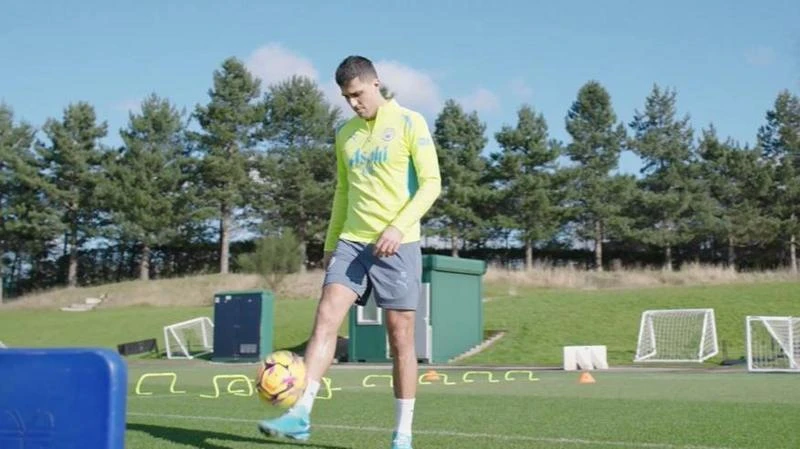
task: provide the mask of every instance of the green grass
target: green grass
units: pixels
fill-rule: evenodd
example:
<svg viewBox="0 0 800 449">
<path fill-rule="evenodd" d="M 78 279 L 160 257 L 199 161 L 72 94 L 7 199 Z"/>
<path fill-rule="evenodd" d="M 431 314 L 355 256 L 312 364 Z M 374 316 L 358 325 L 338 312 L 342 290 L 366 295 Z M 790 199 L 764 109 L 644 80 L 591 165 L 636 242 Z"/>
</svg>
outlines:
<svg viewBox="0 0 800 449">
<path fill-rule="evenodd" d="M 623 447 L 649 449 L 765 449 L 798 447 L 800 436 L 796 431 L 800 414 L 800 379 L 792 375 L 758 375 L 736 372 L 713 373 L 690 371 L 660 372 L 637 370 L 630 372 L 595 372 L 596 384 L 578 384 L 578 374 L 555 371 L 534 371 L 535 382 L 524 376 L 505 378 L 506 371 L 493 370 L 493 383 L 484 374 L 471 383 L 463 382 L 464 370 L 441 370 L 454 385 L 443 385 L 441 381 L 419 386 L 414 421 L 415 447 L 433 449 L 461 447 L 478 448 L 567 448 L 594 449 Z M 231 449 L 257 447 L 354 448 L 386 448 L 395 421 L 391 391 L 386 380 L 366 377 L 390 372 L 384 367 L 358 369 L 336 366 L 328 374 L 333 390 L 329 399 L 317 399 L 314 410 L 312 439 L 305 444 L 263 438 L 256 430 L 257 420 L 277 415 L 280 410 L 260 402 L 254 395 L 229 395 L 223 381 L 219 398 L 203 398 L 199 395 L 213 395 L 212 378 L 219 374 L 253 376 L 255 366 L 227 366 L 150 363 L 131 366 L 128 407 L 127 448 L 168 449 L 187 447 L 206 449 Z M 178 379 L 176 389 L 185 393 L 170 393 L 168 379 L 147 379 L 141 389 L 147 396 L 137 395 L 133 388 L 142 374 L 153 370 L 175 372 Z M 235 387 L 245 389 L 242 381 Z"/>
<path fill-rule="evenodd" d="M 606 344 L 611 366 L 631 365 L 641 311 L 648 309 L 686 307 L 715 308 L 720 340 L 727 342 L 730 359 L 743 355 L 745 315 L 800 315 L 800 282 L 731 285 L 595 291 L 524 289 L 514 296 L 493 295 L 492 286 L 487 289 L 492 300 L 484 304 L 485 330 L 505 330 L 507 335 L 485 351 L 462 362 L 485 366 L 493 372 L 491 383 L 485 374 L 471 375 L 475 382 L 465 382 L 465 366 L 440 369 L 452 384 L 420 385 L 415 416 L 415 447 L 431 449 L 458 448 L 604 449 L 611 448 L 672 449 L 763 449 L 800 447 L 800 376 L 782 374 L 748 374 L 740 367 L 711 370 L 648 370 L 632 368 L 595 372 L 596 384 L 580 385 L 577 373 L 543 369 L 535 372 L 536 382 L 521 376 L 507 379 L 497 364 L 561 366 L 561 346 L 575 344 Z M 151 360 L 130 360 L 127 441 L 128 449 L 232 449 L 258 447 L 355 448 L 387 447 L 394 420 L 392 397 L 387 378 L 366 378 L 390 373 L 386 366 L 337 365 L 327 374 L 335 390 L 329 399 L 318 399 L 314 411 L 314 435 L 308 444 L 264 439 L 256 430 L 257 421 L 280 411 L 257 400 L 242 380 L 230 385 L 230 377 L 218 383 L 220 394 L 214 398 L 213 378 L 220 375 L 237 375 L 249 379 L 255 374 L 255 364 L 213 364 L 202 361 Z M 212 307 L 136 307 L 102 308 L 81 314 L 44 309 L 0 309 L 0 339 L 10 346 L 102 346 L 114 348 L 121 342 L 156 337 L 163 350 L 162 326 L 198 316 L 212 316 Z M 316 302 L 311 300 L 278 301 L 275 307 L 275 348 L 294 348 L 308 337 Z M 149 377 L 136 388 L 144 373 L 175 373 L 177 394 L 170 392 L 168 377 Z"/>
<path fill-rule="evenodd" d="M 607 345 L 609 364 L 632 364 L 635 351 L 641 313 L 649 309 L 674 308 L 714 308 L 720 345 L 726 345 L 729 359 L 737 359 L 745 355 L 745 316 L 752 315 L 800 316 L 800 282 L 779 282 L 772 283 L 656 288 L 628 290 L 597 290 L 591 291 L 530 289 L 521 291 L 515 297 L 501 296 L 486 303 L 484 309 L 485 329 L 505 330 L 509 333 L 490 349 L 468 359 L 463 363 L 560 365 L 562 358 L 562 347 L 568 345 Z M 720 363 L 723 357 L 721 353 L 709 363 Z"/>
<path fill-rule="evenodd" d="M 134 306 L 136 307 L 97 309 L 90 312 L 64 312 L 57 310 L 23 309 L 0 311 L 0 340 L 10 346 L 98 346 L 116 349 L 116 344 L 149 338 L 156 338 L 160 349 L 164 349 L 163 326 L 197 317 L 206 316 L 213 319 L 213 307 L 166 307 Z M 315 301 L 279 301 L 275 303 L 274 337 L 276 346 L 293 347 L 302 344 L 307 339 L 313 321 Z"/>
<path fill-rule="evenodd" d="M 719 340 L 727 349 L 727 358 L 734 359 L 744 356 L 744 319 L 746 315 L 800 315 L 800 282 L 779 282 L 770 283 L 596 291 L 528 289 L 512 297 L 497 296 L 484 304 L 484 330 L 505 330 L 507 334 L 488 349 L 461 362 L 471 364 L 516 364 L 546 366 L 560 366 L 562 359 L 562 347 L 566 345 L 607 345 L 609 363 L 613 365 L 630 365 L 633 359 L 641 313 L 647 309 L 670 308 L 715 308 Z M 163 351 L 163 326 L 198 316 L 214 316 L 212 307 L 138 307 L 100 309 L 82 313 L 37 309 L 18 309 L 0 310 L 0 340 L 11 346 L 80 346 L 91 345 L 115 348 L 118 343 L 155 337 Z M 316 300 L 279 301 L 275 303 L 275 347 L 280 348 L 294 348 L 306 341 L 312 324 Z M 720 354 L 708 363 L 717 365 L 724 356 Z M 347 335 L 347 325 L 342 325 L 341 334 Z"/>
</svg>

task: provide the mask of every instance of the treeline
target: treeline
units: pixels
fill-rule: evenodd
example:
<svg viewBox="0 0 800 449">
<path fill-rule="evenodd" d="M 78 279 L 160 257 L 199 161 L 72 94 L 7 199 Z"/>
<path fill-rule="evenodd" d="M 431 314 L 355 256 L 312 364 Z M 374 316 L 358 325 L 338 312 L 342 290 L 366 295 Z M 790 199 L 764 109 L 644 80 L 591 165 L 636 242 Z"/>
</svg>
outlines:
<svg viewBox="0 0 800 449">
<path fill-rule="evenodd" d="M 50 118 L 39 128 L 15 119 L 11 105 L 0 104 L 0 249 L 4 287 L 16 293 L 41 288 L 236 270 L 235 255 L 251 252 L 257 239 L 293 230 L 307 267 L 319 262 L 335 181 L 334 129 L 345 119 L 341 110 L 327 102 L 318 84 L 298 76 L 264 87 L 239 60 L 230 57 L 214 72 L 207 102 L 187 112 L 160 95 L 149 95 L 119 133 L 124 144 L 113 149 L 102 142 L 111 132 L 88 102 L 69 103 L 60 118 Z M 695 132 L 687 115 L 678 113 L 676 91 L 655 85 L 633 117 L 624 121 L 615 114 L 610 95 L 598 81 L 588 81 L 579 91 L 564 116 L 569 143 L 553 139 L 542 113 L 529 104 L 519 107 L 516 123 L 505 125 L 491 137 L 479 116 L 449 99 L 432 124 L 443 176 L 443 193 L 422 225 L 431 251 L 531 265 L 536 257 L 598 269 L 613 265 L 659 265 L 672 270 L 685 261 L 701 261 L 751 269 L 788 267 L 797 271 L 796 245 L 800 222 L 800 98 L 786 90 L 779 93 L 763 124 L 753 124 L 759 138 L 753 148 L 719 135 L 712 125 Z M 619 157 L 627 149 L 643 161 L 640 177 L 619 173 Z M 487 155 L 489 139 L 495 140 L 499 150 Z"/>
</svg>

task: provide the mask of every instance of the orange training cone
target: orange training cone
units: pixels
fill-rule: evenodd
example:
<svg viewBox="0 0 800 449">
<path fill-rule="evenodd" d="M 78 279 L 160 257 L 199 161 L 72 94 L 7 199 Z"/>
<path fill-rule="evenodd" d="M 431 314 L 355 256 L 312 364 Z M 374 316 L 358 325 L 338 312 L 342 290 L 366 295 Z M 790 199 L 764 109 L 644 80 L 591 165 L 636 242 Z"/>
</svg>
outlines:
<svg viewBox="0 0 800 449">
<path fill-rule="evenodd" d="M 439 377 L 435 370 L 428 370 L 424 376 L 423 378 L 428 381 L 440 380 L 439 379 Z"/>
<path fill-rule="evenodd" d="M 591 384 L 596 383 L 596 381 L 592 375 L 588 372 L 584 372 L 580 375 L 579 382 L 581 384 Z"/>
</svg>

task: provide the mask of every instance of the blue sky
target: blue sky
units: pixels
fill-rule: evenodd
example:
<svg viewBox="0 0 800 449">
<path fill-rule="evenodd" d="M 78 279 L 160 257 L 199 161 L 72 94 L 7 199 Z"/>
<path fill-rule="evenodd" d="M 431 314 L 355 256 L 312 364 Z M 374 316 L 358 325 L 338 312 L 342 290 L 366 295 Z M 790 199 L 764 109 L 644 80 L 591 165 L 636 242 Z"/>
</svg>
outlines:
<svg viewBox="0 0 800 449">
<path fill-rule="evenodd" d="M 563 120 L 581 85 L 593 78 L 608 88 L 618 119 L 628 124 L 654 84 L 677 89 L 679 114 L 689 113 L 697 133 L 713 121 L 720 134 L 750 144 L 780 89 L 800 90 L 800 1 L 735 2 L 711 0 L 699 2 L 569 1 L 554 2 L 478 1 L 399 2 L 311 1 L 157 1 L 115 2 L 88 0 L 79 1 L 5 1 L 0 19 L 0 99 L 13 107 L 17 117 L 40 127 L 47 117 L 58 117 L 70 102 L 85 100 L 95 105 L 99 118 L 109 123 L 108 145 L 119 144 L 118 130 L 126 125 L 128 112 L 152 91 L 189 110 L 207 101 L 213 72 L 227 56 L 238 56 L 267 84 L 295 73 L 314 77 L 334 102 L 348 112 L 331 79 L 337 63 L 348 54 L 362 54 L 374 60 L 384 81 L 397 93 L 398 102 L 422 111 L 431 124 L 444 101 L 451 97 L 477 112 L 487 125 L 488 151 L 497 150 L 492 136 L 504 124 L 515 124 L 517 109 L 525 102 L 544 114 L 552 136 L 568 142 Z M 621 169 L 629 173 L 639 168 L 635 159 L 628 154 L 621 160 Z"/>
</svg>

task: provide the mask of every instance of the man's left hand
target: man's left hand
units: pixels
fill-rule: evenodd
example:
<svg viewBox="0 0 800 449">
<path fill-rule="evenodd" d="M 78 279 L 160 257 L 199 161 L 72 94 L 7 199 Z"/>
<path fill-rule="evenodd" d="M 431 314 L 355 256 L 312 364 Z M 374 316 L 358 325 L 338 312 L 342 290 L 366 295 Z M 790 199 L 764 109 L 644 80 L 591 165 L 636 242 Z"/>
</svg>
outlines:
<svg viewBox="0 0 800 449">
<path fill-rule="evenodd" d="M 376 243 L 375 246 L 374 254 L 379 257 L 387 257 L 395 254 L 399 248 L 402 241 L 403 235 L 399 229 L 390 225 L 385 229 Z"/>
</svg>

